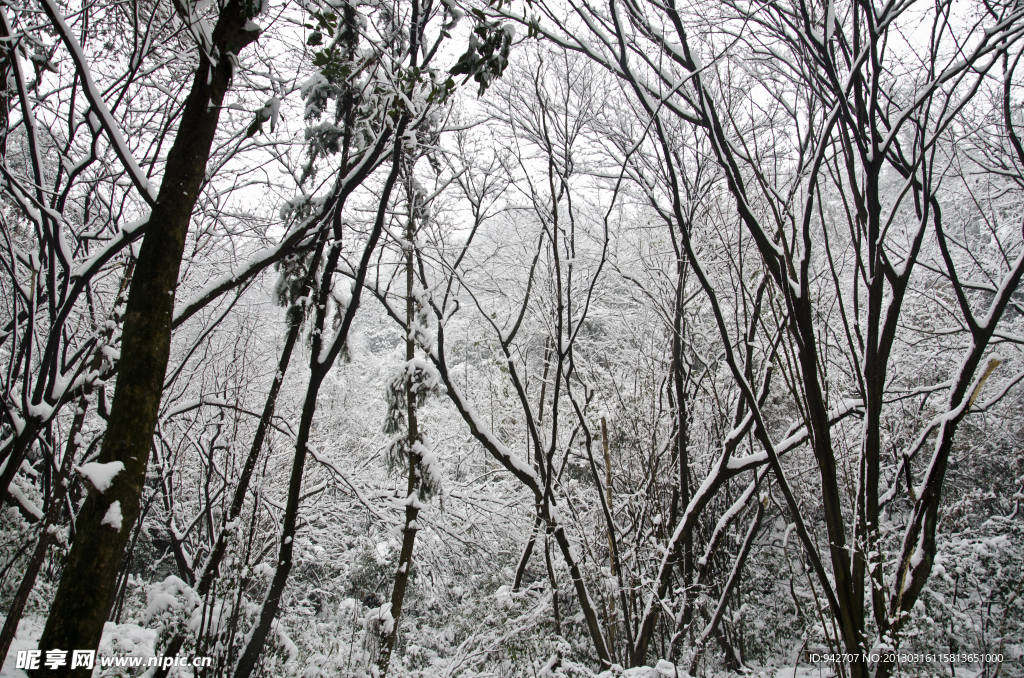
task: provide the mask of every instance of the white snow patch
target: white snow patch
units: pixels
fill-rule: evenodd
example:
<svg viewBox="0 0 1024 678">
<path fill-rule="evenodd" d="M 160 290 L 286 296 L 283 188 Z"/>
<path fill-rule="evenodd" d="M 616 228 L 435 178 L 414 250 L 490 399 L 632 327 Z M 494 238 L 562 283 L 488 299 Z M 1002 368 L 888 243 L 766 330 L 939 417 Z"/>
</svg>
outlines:
<svg viewBox="0 0 1024 678">
<path fill-rule="evenodd" d="M 99 657 L 108 656 L 127 656 L 148 658 L 155 655 L 155 647 L 158 634 L 158 630 L 145 628 L 133 623 L 116 624 L 106 621 L 97 654 L 96 666 L 100 666 Z"/>
<path fill-rule="evenodd" d="M 102 494 L 110 487 L 116 475 L 124 470 L 124 464 L 118 460 L 114 462 L 104 463 L 93 462 L 88 463 L 76 468 L 79 474 L 91 484 L 95 490 Z"/>
<path fill-rule="evenodd" d="M 111 527 L 118 532 L 121 530 L 123 523 L 123 518 L 119 501 L 114 501 L 109 507 L 100 525 L 105 525 Z"/>
</svg>

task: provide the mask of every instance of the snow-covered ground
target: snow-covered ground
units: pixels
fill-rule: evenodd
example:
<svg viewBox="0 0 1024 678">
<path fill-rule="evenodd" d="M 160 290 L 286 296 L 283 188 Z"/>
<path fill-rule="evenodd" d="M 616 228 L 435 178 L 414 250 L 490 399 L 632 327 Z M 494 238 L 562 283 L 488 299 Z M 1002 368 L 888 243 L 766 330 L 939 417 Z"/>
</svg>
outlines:
<svg viewBox="0 0 1024 678">
<path fill-rule="evenodd" d="M 129 623 L 117 624 L 108 621 L 105 625 L 98 656 L 126 656 L 151 657 L 155 655 L 155 644 L 157 637 L 157 631 Z M 0 678 L 29 678 L 23 670 L 16 668 L 18 651 L 36 649 L 42 632 L 43 620 L 35 618 L 26 618 L 21 621 L 16 636 L 0 671 Z M 97 661 L 94 670 L 94 676 L 98 677 L 102 675 Z"/>
</svg>

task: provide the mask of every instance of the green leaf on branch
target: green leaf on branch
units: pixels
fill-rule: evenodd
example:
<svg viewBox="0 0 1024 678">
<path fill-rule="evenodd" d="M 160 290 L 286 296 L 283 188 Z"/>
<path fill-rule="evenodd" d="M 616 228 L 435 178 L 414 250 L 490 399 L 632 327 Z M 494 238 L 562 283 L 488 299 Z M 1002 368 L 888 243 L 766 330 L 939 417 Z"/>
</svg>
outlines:
<svg viewBox="0 0 1024 678">
<path fill-rule="evenodd" d="M 479 20 L 478 24 L 471 35 L 468 48 L 449 72 L 453 75 L 465 75 L 472 78 L 480 84 L 479 95 L 483 94 L 495 78 L 501 76 L 507 66 L 514 30 L 508 25 L 503 25 L 499 22 L 487 22 L 484 13 L 474 8 L 473 13 Z"/>
</svg>

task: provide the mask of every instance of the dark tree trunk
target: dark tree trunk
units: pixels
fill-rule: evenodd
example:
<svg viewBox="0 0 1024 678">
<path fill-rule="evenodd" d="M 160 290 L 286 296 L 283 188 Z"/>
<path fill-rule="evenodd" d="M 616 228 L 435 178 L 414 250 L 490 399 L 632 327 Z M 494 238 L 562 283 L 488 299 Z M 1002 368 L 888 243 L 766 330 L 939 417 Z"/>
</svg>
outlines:
<svg viewBox="0 0 1024 678">
<path fill-rule="evenodd" d="M 516 592 L 520 590 L 528 563 L 533 551 L 541 523 L 541 519 L 538 515 L 535 519 L 533 530 L 518 564 L 514 581 L 513 591 Z"/>
<path fill-rule="evenodd" d="M 613 515 L 613 509 L 612 505 L 613 495 L 611 465 L 608 430 L 605 416 L 600 418 L 605 468 L 605 484 L 607 509 L 609 515 Z M 615 654 L 616 606 L 614 594 L 609 596 L 608 635 L 607 643 L 610 661 L 615 662 Z M 607 536 L 609 551 L 609 570 L 611 578 L 617 577 L 615 537 L 613 531 L 613 525 L 610 521 L 607 527 Z"/>
<path fill-rule="evenodd" d="M 114 592 L 115 583 L 124 550 L 136 519 L 169 355 L 174 296 L 190 218 L 203 180 L 223 98 L 231 82 L 233 56 L 257 37 L 258 32 L 245 30 L 248 18 L 244 2 L 232 0 L 223 9 L 213 33 L 213 46 L 221 58 L 214 64 L 202 55 L 174 144 L 169 152 L 163 180 L 141 247 L 127 303 L 118 379 L 99 463 L 122 462 L 124 467 L 104 494 L 89 496 L 76 518 L 76 535 L 39 646 L 40 650 L 97 648 Z M 56 670 L 41 669 L 36 675 L 57 676 L 88 676 L 91 672 L 81 668 L 72 671 L 69 664 Z M 120 530 L 102 522 L 114 503 L 118 501 L 122 518 Z"/>
<path fill-rule="evenodd" d="M 406 355 L 407 362 L 405 391 L 406 405 L 408 458 L 408 476 L 402 548 L 393 586 L 389 624 L 382 634 L 380 653 L 378 662 L 379 678 L 386 678 L 397 635 L 397 631 L 412 566 L 412 556 L 418 527 L 416 523 L 419 513 L 417 498 L 420 487 L 420 456 L 415 450 L 415 445 L 420 439 L 417 415 L 416 395 L 413 388 L 412 362 L 415 358 L 415 338 L 416 306 L 414 296 L 414 253 L 411 247 L 406 250 Z M 415 234 L 414 217 L 415 197 L 410 189 L 410 215 L 405 237 L 410 243 L 414 242 Z"/>
</svg>

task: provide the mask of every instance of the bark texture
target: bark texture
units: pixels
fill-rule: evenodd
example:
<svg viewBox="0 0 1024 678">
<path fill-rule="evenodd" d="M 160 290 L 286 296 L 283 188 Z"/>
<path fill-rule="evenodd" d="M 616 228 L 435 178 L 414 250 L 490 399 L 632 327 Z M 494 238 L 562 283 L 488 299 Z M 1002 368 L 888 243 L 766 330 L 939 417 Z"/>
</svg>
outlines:
<svg viewBox="0 0 1024 678">
<path fill-rule="evenodd" d="M 213 59 L 202 54 L 185 106 L 177 136 L 169 152 L 161 186 L 141 247 L 127 302 L 117 383 L 99 463 L 123 462 L 124 467 L 104 494 L 90 494 L 77 516 L 75 537 L 39 646 L 42 651 L 97 648 L 114 593 L 119 566 L 136 519 L 168 361 L 175 290 L 191 214 L 204 179 L 208 158 L 218 123 L 220 107 L 232 77 L 232 56 L 258 37 L 258 31 L 245 30 L 251 12 L 244 2 L 233 0 L 224 7 L 213 33 Z M 91 671 L 81 668 L 71 669 L 69 664 L 54 670 L 40 669 L 37 676 L 89 676 Z M 104 520 L 115 501 L 119 505 L 121 518 L 119 530 Z"/>
</svg>

